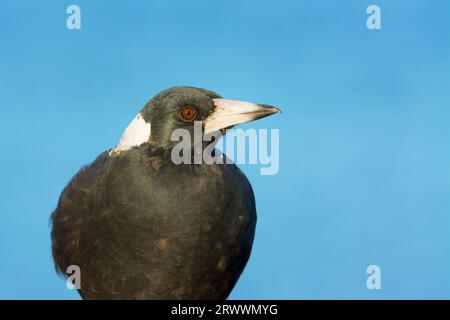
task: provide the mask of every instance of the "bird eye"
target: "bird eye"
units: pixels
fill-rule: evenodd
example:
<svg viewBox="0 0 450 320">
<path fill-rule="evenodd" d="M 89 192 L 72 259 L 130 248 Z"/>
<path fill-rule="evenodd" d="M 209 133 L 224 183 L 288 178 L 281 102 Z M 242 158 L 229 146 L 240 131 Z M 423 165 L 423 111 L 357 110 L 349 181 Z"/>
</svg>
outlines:
<svg viewBox="0 0 450 320">
<path fill-rule="evenodd" d="M 190 106 L 188 106 L 181 109 L 180 114 L 182 119 L 186 121 L 190 121 L 194 120 L 196 114 L 196 110 L 192 107 Z"/>
</svg>

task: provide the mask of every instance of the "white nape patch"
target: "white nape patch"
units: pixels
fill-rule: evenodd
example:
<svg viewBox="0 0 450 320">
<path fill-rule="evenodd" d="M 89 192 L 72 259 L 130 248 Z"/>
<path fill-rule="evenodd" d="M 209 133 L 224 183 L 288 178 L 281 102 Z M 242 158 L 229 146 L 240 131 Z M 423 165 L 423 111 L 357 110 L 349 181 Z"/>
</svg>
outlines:
<svg viewBox="0 0 450 320">
<path fill-rule="evenodd" d="M 151 132 L 151 124 L 145 121 L 140 112 L 132 121 L 125 130 L 120 139 L 119 143 L 116 147 L 111 150 L 110 155 L 115 152 L 119 152 L 131 149 L 132 147 L 141 145 L 149 140 Z"/>
</svg>

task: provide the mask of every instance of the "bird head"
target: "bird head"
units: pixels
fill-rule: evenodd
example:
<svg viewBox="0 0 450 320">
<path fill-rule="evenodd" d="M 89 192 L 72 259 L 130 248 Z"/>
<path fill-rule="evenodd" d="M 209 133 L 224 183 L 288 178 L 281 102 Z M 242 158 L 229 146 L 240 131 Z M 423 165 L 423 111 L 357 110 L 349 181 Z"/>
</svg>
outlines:
<svg viewBox="0 0 450 320">
<path fill-rule="evenodd" d="M 201 122 L 203 130 L 203 134 L 209 134 L 220 130 L 224 134 L 226 129 L 238 124 L 249 122 L 255 120 L 280 112 L 278 108 L 266 105 L 240 101 L 223 99 L 220 95 L 211 91 L 199 88 L 183 86 L 181 87 L 175 87 L 162 91 L 151 99 L 141 111 L 141 115 L 144 121 L 151 124 L 150 144 L 163 149 L 168 149 L 178 142 L 171 140 L 172 132 L 177 129 L 185 129 L 189 131 L 192 137 L 194 136 L 194 122 Z"/>
</svg>

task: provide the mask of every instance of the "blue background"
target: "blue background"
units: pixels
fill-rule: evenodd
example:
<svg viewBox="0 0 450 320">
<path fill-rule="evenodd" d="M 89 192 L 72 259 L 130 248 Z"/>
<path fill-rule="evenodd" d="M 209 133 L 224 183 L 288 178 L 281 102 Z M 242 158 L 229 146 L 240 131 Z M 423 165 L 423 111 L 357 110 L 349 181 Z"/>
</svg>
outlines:
<svg viewBox="0 0 450 320">
<path fill-rule="evenodd" d="M 82 30 L 67 30 L 66 23 L 68 1 L 8 1 L 0 0 L 0 150 L 0 298 L 78 299 L 78 293 L 66 289 L 64 281 L 55 274 L 50 254 L 49 217 L 64 186 L 82 165 L 91 162 L 98 154 L 116 144 L 124 128 L 147 101 L 160 90 L 177 85 L 190 85 L 212 89 L 225 97 L 273 104 L 282 108 L 283 113 L 242 127 L 280 128 L 280 172 L 273 176 L 260 176 L 258 166 L 242 166 L 254 187 L 259 217 L 253 253 L 247 267 L 230 298 L 285 298 L 289 299 L 334 298 L 450 298 L 450 2 L 446 0 L 398 1 L 235 1 L 74 1 L 82 9 Z M 377 3 L 382 9 L 382 30 L 369 31 L 366 26 L 366 7 Z M 366 268 L 372 264 L 380 265 L 382 272 L 382 290 L 368 290 Z"/>
</svg>

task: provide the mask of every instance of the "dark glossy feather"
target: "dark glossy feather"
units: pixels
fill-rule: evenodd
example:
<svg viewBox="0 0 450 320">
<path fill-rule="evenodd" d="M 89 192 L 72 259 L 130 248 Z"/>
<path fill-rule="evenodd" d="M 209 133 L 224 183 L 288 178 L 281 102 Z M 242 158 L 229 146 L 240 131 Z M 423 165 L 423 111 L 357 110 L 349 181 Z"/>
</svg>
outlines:
<svg viewBox="0 0 450 320">
<path fill-rule="evenodd" d="M 103 153 L 92 164 L 81 169 L 64 190 L 52 217 L 52 250 L 57 270 L 64 273 L 69 265 L 78 265 L 81 269 L 81 297 L 89 299 L 223 299 L 227 297 L 242 272 L 249 257 L 254 236 L 256 217 L 254 197 L 251 186 L 245 176 L 234 164 L 218 165 L 173 165 L 168 155 L 152 151 L 148 143 L 115 156 Z"/>
</svg>

